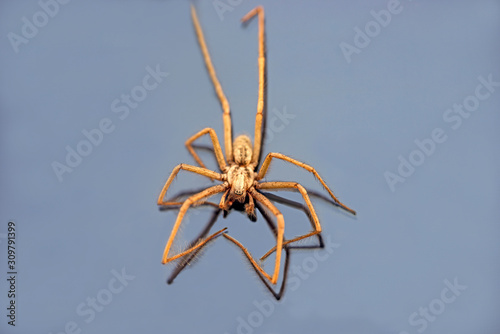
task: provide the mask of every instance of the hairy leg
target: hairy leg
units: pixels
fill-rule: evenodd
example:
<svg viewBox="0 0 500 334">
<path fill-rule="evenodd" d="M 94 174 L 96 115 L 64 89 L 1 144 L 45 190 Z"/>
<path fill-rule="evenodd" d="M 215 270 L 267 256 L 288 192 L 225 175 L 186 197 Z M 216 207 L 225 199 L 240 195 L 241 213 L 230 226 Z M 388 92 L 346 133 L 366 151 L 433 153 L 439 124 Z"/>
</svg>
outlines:
<svg viewBox="0 0 500 334">
<path fill-rule="evenodd" d="M 214 179 L 221 181 L 224 181 L 224 176 L 221 174 L 212 171 L 205 168 L 193 166 L 185 164 L 178 164 L 173 170 L 162 189 L 158 199 L 157 204 L 161 206 L 178 205 L 182 203 L 176 202 L 166 201 L 165 199 L 166 193 L 168 189 L 173 181 L 175 177 L 179 172 L 180 170 L 184 170 L 195 173 Z"/>
<path fill-rule="evenodd" d="M 278 292 L 276 292 L 265 277 L 261 275 L 261 273 L 253 267 L 257 274 L 259 278 L 266 287 L 273 295 L 277 300 L 280 300 L 284 294 L 286 286 L 289 268 L 290 256 L 290 247 L 284 245 L 285 257 L 285 261 L 284 265 L 282 282 L 280 288 Z M 268 213 L 264 209 L 261 204 L 257 202 L 255 205 L 258 211 L 261 213 L 269 227 L 275 236 L 277 235 L 277 229 L 274 223 Z"/>
<path fill-rule="evenodd" d="M 190 265 L 200 252 L 203 247 L 199 247 L 199 248 L 187 255 L 178 262 L 176 268 L 172 272 L 167 281 L 168 284 L 172 284 L 175 278 L 189 265 Z M 203 230 L 199 234 L 199 235 L 188 244 L 188 248 L 190 248 L 201 242 L 208 234 L 220 215 L 221 209 L 217 208 L 217 209 L 213 210 L 210 218 Z M 204 244 L 206 247 L 207 243 Z"/>
<path fill-rule="evenodd" d="M 274 158 L 280 159 L 289 162 L 310 172 L 317 178 L 333 199 L 341 207 L 355 216 L 356 212 L 340 202 L 323 180 L 314 168 L 306 164 L 294 159 L 280 153 L 269 153 L 266 157 L 257 175 L 256 180 L 261 180 L 266 174 L 272 160 Z"/>
<path fill-rule="evenodd" d="M 321 226 L 319 220 L 305 188 L 299 184 L 295 182 L 263 182 L 256 185 L 256 189 L 276 190 L 285 189 L 297 189 L 302 195 L 310 213 L 313 221 L 313 231 L 298 237 L 288 240 L 282 244 L 285 245 L 317 235 L 321 233 Z M 274 247 L 264 255 L 261 259 L 262 261 L 275 251 L 278 247 Z"/>
<path fill-rule="evenodd" d="M 184 201 L 180 209 L 164 251 L 162 262 L 164 264 L 177 259 L 184 256 L 197 249 L 204 246 L 208 242 L 222 233 L 227 229 L 225 228 L 213 234 L 196 245 L 176 255 L 169 257 L 169 252 L 182 221 L 184 216 L 186 212 L 192 204 L 202 199 L 224 191 L 227 189 L 228 185 L 226 184 L 222 184 L 208 188 L 201 192 L 191 196 Z"/>
<path fill-rule="evenodd" d="M 257 110 L 255 128 L 254 143 L 252 159 L 251 163 L 255 166 L 257 166 L 260 160 L 263 136 L 264 131 L 263 122 L 265 109 L 267 105 L 267 98 L 266 75 L 267 71 L 266 64 L 265 33 L 265 18 L 263 6 L 258 6 L 242 18 L 242 22 L 245 23 L 256 15 L 258 15 L 259 31 L 259 49 L 258 64 L 259 82 L 258 95 Z"/>
<path fill-rule="evenodd" d="M 227 167 L 222 151 L 221 147 L 219 142 L 215 131 L 211 128 L 206 128 L 191 136 L 185 143 L 186 147 L 196 161 L 202 168 L 206 168 L 206 167 L 194 149 L 192 144 L 195 140 L 204 135 L 208 133 L 210 136 L 214 149 L 213 151 L 217 160 L 219 167 L 221 172 L 225 172 Z"/>
<path fill-rule="evenodd" d="M 280 267 L 281 255 L 283 247 L 284 232 L 285 226 L 284 219 L 282 213 L 263 195 L 253 188 L 249 188 L 249 194 L 253 197 L 256 202 L 259 202 L 265 207 L 276 217 L 277 223 L 276 248 L 275 266 L 271 282 L 272 284 L 276 284 L 278 278 Z"/>
<path fill-rule="evenodd" d="M 314 229 L 315 227 L 314 221 L 310 212 L 307 206 L 301 203 L 279 196 L 275 194 L 266 192 L 261 193 L 273 202 L 279 203 L 299 210 L 303 211 L 308 218 L 312 228 Z M 288 249 L 320 249 L 324 248 L 324 242 L 321 233 L 316 235 L 318 244 L 306 245 L 292 245 L 285 239 L 284 243 Z M 315 197 L 308 189 L 307 191 L 310 196 Z M 326 202 L 330 202 L 331 200 L 325 197 Z M 263 258 L 260 259 L 263 260 Z"/>
<path fill-rule="evenodd" d="M 232 144 L 232 127 L 229 103 L 225 95 L 218 79 L 214 68 L 211 59 L 199 21 L 194 6 L 191 6 L 191 15 L 198 40 L 208 72 L 218 98 L 222 107 L 223 112 L 225 151 L 228 164 L 233 161 Z"/>
</svg>

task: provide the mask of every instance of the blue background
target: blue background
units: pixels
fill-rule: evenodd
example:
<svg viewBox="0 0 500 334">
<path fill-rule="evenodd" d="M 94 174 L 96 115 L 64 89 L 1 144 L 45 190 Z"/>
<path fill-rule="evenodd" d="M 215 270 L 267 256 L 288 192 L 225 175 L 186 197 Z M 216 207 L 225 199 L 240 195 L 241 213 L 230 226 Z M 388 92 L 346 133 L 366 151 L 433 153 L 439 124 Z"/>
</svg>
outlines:
<svg viewBox="0 0 500 334">
<path fill-rule="evenodd" d="M 288 154 L 315 167 L 344 203 L 358 210 L 355 219 L 321 202 L 315 202 L 323 227 L 323 235 L 334 243 L 333 253 L 305 251 L 292 253 L 292 264 L 302 269 L 280 303 L 276 305 L 236 248 L 221 238 L 211 244 L 196 265 L 182 273 L 171 287 L 164 283 L 172 267 L 160 265 L 161 255 L 175 219 L 175 212 L 159 212 L 155 201 L 172 168 L 179 163 L 195 163 L 184 147 L 186 138 L 205 127 L 214 127 L 222 141 L 222 115 L 195 39 L 187 1 L 73 1 L 61 5 L 45 23 L 38 1 L 2 1 L 0 5 L 0 94 L 1 172 L 0 177 L 1 333 L 58 333 L 63 332 L 102 333 L 301 333 L 313 329 L 318 333 L 498 333 L 500 301 L 499 124 L 500 86 L 454 129 L 444 118 L 448 109 L 474 95 L 481 76 L 500 82 L 499 51 L 500 5 L 498 1 L 447 1 L 403 0 L 385 27 L 369 22 L 392 1 L 219 1 L 229 7 L 219 13 L 211 0 L 195 2 L 215 67 L 231 106 L 235 133 L 253 133 L 257 94 L 257 21 L 243 29 L 238 20 L 259 3 L 265 6 L 268 55 L 269 117 L 276 126 L 264 151 Z M 231 213 L 226 220 L 220 219 L 213 230 L 227 226 L 231 235 L 239 239 L 256 257 L 273 245 L 273 240 L 261 217 L 255 225 L 239 213 Z M 66 145 L 74 149 L 85 137 L 81 131 L 95 129 L 107 117 L 114 127 L 71 172 L 58 179 L 51 164 L 66 162 Z M 17 320 L 15 329 L 7 324 L 6 239 L 8 220 L 17 223 Z M 112 102 L 141 84 L 149 66 L 170 74 L 127 115 L 113 112 Z M 303 170 L 278 162 L 273 164 L 268 180 L 297 180 L 310 189 L 322 190 L 320 184 Z M 181 247 L 202 228 L 210 213 L 199 207 L 188 215 L 177 246 Z M 305 215 L 279 205 L 285 215 L 287 237 L 310 231 Z M 44 25 L 16 51 L 9 40 L 13 33 L 22 36 L 23 16 L 32 23 L 35 16 Z M 391 189 L 385 177 L 387 172 L 397 174 L 401 158 L 425 159 Z M 427 140 L 435 129 L 441 129 L 447 138 L 428 155 L 419 154 L 415 140 Z M 184 173 L 177 178 L 171 192 L 211 185 L 210 181 Z M 364 31 L 367 24 L 372 38 L 347 59 L 340 46 L 342 42 L 355 46 L 356 27 Z M 87 302 L 93 298 L 106 302 L 92 316 Z M 124 271 L 130 278 L 120 286 L 113 273 Z M 463 287 L 456 295 L 447 290 L 445 280 Z M 436 311 L 425 320 L 421 307 Z"/>
</svg>

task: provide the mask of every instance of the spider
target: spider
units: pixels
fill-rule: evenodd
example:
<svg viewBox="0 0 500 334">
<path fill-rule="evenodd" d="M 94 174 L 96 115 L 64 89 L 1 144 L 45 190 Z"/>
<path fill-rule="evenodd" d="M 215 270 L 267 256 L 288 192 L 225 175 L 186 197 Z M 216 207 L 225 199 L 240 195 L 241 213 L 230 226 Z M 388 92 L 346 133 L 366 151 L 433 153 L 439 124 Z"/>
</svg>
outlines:
<svg viewBox="0 0 500 334">
<path fill-rule="evenodd" d="M 223 111 L 223 122 L 225 157 L 215 131 L 211 128 L 206 128 L 196 133 L 187 140 L 185 145 L 199 166 L 180 164 L 175 167 L 161 190 L 157 203 L 161 209 L 180 209 L 165 247 L 162 260 L 163 264 L 179 259 L 183 259 L 169 279 L 169 283 L 191 262 L 199 251 L 210 242 L 221 236 L 235 244 L 245 255 L 260 278 L 273 293 L 277 299 L 281 297 L 284 281 L 279 294 L 274 293 L 270 285 L 277 284 L 280 270 L 282 251 L 286 256 L 283 281 L 286 279 L 291 244 L 310 237 L 318 236 L 321 248 L 323 243 L 320 234 L 322 229 L 309 195 L 322 198 L 354 215 L 355 211 L 341 203 L 313 167 L 280 153 L 268 153 L 261 164 L 264 135 L 267 96 L 266 91 L 266 57 L 264 27 L 264 9 L 259 5 L 241 19 L 244 24 L 257 15 L 259 28 L 258 37 L 259 54 L 258 61 L 258 73 L 259 79 L 257 109 L 253 144 L 248 135 L 239 135 L 233 141 L 230 107 L 214 69 L 197 16 L 195 8 L 191 5 L 191 16 L 206 67 Z M 229 235 L 226 227 L 206 237 L 222 210 L 224 217 L 232 209 L 246 213 L 251 221 L 256 221 L 256 208 L 263 216 L 276 237 L 276 245 L 261 257 L 261 261 L 275 252 L 274 270 L 268 274 L 240 242 Z M 207 226 L 198 237 L 184 250 L 177 254 L 171 254 L 171 248 L 188 208 L 198 205 L 210 205 L 216 208 Z M 302 168 L 313 174 L 329 194 L 329 198 L 317 193 L 309 193 L 303 186 L 296 182 L 272 181 L 262 181 L 274 159 L 279 159 Z M 307 233 L 288 240 L 284 238 L 285 222 L 282 214 L 272 202 L 277 202 L 303 210 L 310 219 L 313 230 Z M 184 193 L 166 200 L 167 191 L 176 176 L 181 170 L 201 175 L 222 183 L 197 191 Z M 213 146 L 208 149 L 214 153 L 220 172 L 208 170 L 194 148 L 201 148 L 193 142 L 208 133 Z M 306 206 L 267 192 L 275 190 L 288 190 L 300 192 Z M 222 192 L 219 205 L 206 201 L 209 197 Z M 276 218 L 275 225 L 267 211 Z"/>
</svg>

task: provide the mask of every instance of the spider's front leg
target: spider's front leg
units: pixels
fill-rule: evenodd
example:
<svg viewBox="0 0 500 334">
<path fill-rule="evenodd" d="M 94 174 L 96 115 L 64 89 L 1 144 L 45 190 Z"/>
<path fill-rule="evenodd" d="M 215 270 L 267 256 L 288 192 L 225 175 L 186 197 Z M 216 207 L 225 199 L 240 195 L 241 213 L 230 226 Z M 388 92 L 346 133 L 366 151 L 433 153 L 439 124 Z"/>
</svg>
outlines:
<svg viewBox="0 0 500 334">
<path fill-rule="evenodd" d="M 212 171 L 205 168 L 184 164 L 178 164 L 173 170 L 162 189 L 157 202 L 158 206 L 166 206 L 183 204 L 180 202 L 171 202 L 165 200 L 166 193 L 174 179 L 181 169 L 184 170 L 195 173 L 214 179 L 221 181 L 224 181 L 224 175 Z"/>
<path fill-rule="evenodd" d="M 285 225 L 283 215 L 266 197 L 258 192 L 254 188 L 250 188 L 248 192 L 255 200 L 265 206 L 276 218 L 277 222 L 276 245 L 275 252 L 276 250 L 275 267 L 272 276 L 265 272 L 261 265 L 256 262 L 253 257 L 244 246 L 235 239 L 224 233 L 223 236 L 227 239 L 231 241 L 241 249 L 252 265 L 262 276 L 269 280 L 272 284 L 276 284 L 278 280 L 280 269 L 284 238 L 284 231 Z"/>
<path fill-rule="evenodd" d="M 284 294 L 287 282 L 288 274 L 289 270 L 290 256 L 291 256 L 289 247 L 284 246 L 285 256 L 285 261 L 283 271 L 283 275 L 282 279 L 281 286 L 278 291 L 274 291 L 274 290 L 267 280 L 261 275 L 259 271 L 254 268 L 260 279 L 266 287 L 273 295 L 277 299 L 275 300 L 280 300 Z M 277 229 L 269 214 L 258 201 L 255 205 L 258 210 L 261 214 L 269 227 L 275 236 L 277 235 Z"/>
<path fill-rule="evenodd" d="M 175 279 L 186 267 L 192 263 L 202 249 L 204 247 L 200 247 L 184 258 L 179 262 L 177 264 L 176 268 L 172 272 L 167 280 L 167 284 L 172 284 Z M 211 216 L 204 229 L 200 232 L 198 236 L 191 241 L 188 245 L 188 249 L 202 242 L 206 237 L 212 227 L 216 222 L 220 214 L 221 210 L 218 208 L 213 211 Z"/>
<path fill-rule="evenodd" d="M 228 188 L 228 183 L 222 184 L 210 187 L 196 194 L 191 196 L 185 200 L 179 210 L 179 212 L 171 233 L 167 242 L 164 252 L 162 262 L 164 264 L 182 257 L 203 246 L 210 241 L 224 232 L 228 228 L 225 228 L 216 232 L 199 243 L 176 255 L 169 257 L 169 252 L 183 219 L 185 214 L 192 204 L 197 202 L 203 199 L 224 191 Z"/>
<path fill-rule="evenodd" d="M 326 184 L 317 172 L 313 167 L 280 153 L 269 153 L 266 157 L 256 177 L 256 180 L 261 180 L 266 174 L 272 160 L 274 158 L 280 159 L 289 162 L 310 172 L 319 180 L 322 185 L 327 191 L 332 198 L 340 207 L 354 215 L 356 215 L 356 212 L 339 201 L 338 199 Z"/>
</svg>

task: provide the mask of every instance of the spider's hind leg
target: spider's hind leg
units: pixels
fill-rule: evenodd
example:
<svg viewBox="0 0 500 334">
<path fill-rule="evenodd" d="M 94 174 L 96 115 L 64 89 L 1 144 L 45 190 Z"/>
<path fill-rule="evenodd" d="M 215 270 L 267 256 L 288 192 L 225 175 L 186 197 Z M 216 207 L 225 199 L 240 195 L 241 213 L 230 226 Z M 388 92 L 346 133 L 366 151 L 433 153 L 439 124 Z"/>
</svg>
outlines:
<svg viewBox="0 0 500 334">
<path fill-rule="evenodd" d="M 289 190 L 295 189 L 300 192 L 307 206 L 312 222 L 313 231 L 287 241 L 282 243 L 285 245 L 317 235 L 320 235 L 322 229 L 318 218 L 313 206 L 305 188 L 298 183 L 294 182 L 287 182 L 273 181 L 271 182 L 265 182 L 259 183 L 256 187 L 257 189 L 278 190 L 282 189 Z M 261 258 L 262 261 L 275 251 L 280 251 L 276 245 L 263 256 Z"/>
<path fill-rule="evenodd" d="M 277 195 L 272 193 L 262 192 L 262 194 L 272 201 L 303 211 L 307 216 L 312 227 L 314 229 L 315 224 L 311 212 L 306 205 L 300 203 Z M 323 238 L 321 233 L 319 233 L 314 235 L 317 239 L 317 244 L 299 245 L 292 245 L 287 239 L 284 243 L 288 249 L 323 249 L 325 246 Z M 324 196 L 313 191 L 307 190 L 310 196 L 317 197 L 329 203 L 334 203 Z M 277 232 L 273 231 L 274 235 Z"/>
<path fill-rule="evenodd" d="M 260 161 L 265 133 L 267 102 L 267 72 L 266 57 L 265 34 L 265 16 L 263 6 L 257 6 L 242 18 L 242 22 L 246 23 L 253 17 L 257 15 L 258 17 L 259 33 L 258 31 L 259 46 L 258 67 L 259 79 L 258 94 L 257 109 L 255 127 L 254 143 L 252 159 L 252 163 L 256 168 Z"/>
<path fill-rule="evenodd" d="M 218 79 L 213 65 L 211 59 L 197 15 L 196 11 L 193 5 L 191 5 L 191 14 L 193 23 L 199 44 L 209 75 L 220 103 L 223 110 L 224 135 L 224 139 L 226 158 L 228 163 L 233 162 L 232 141 L 232 126 L 229 102 L 228 101 L 224 93 L 221 85 Z"/>
</svg>

